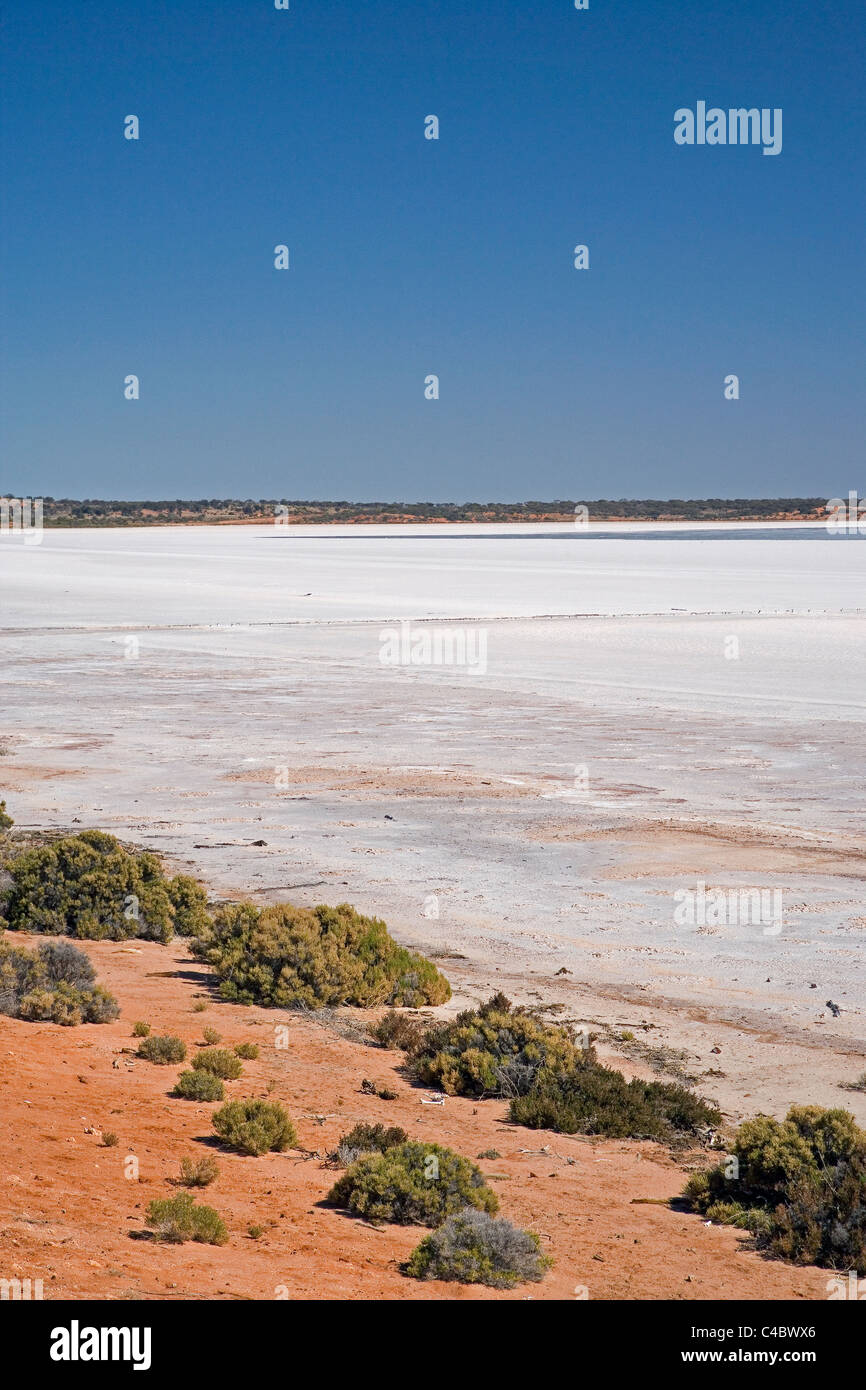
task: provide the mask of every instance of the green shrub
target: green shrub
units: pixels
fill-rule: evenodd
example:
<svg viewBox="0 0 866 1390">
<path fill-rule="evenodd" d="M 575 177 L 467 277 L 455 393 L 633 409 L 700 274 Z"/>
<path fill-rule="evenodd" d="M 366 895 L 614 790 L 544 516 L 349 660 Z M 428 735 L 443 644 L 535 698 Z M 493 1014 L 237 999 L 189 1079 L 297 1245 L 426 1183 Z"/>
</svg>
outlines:
<svg viewBox="0 0 866 1390">
<path fill-rule="evenodd" d="M 368 1025 L 368 1035 L 382 1047 L 412 1053 L 422 1044 L 427 1034 L 427 1025 L 424 1020 L 410 1014 L 402 1013 L 391 1009 L 382 1018 Z"/>
<path fill-rule="evenodd" d="M 264 1229 L 262 1226 L 255 1224 L 248 1225 L 248 1234 L 253 1239 L 258 1241 L 264 1233 Z"/>
<path fill-rule="evenodd" d="M 715 1168 L 690 1175 L 684 1192 L 693 1209 L 719 1223 L 736 1225 L 752 1232 L 758 1247 L 779 1258 L 799 1264 L 815 1264 L 834 1269 L 853 1269 L 866 1276 L 866 1135 L 847 1110 L 795 1105 L 782 1122 L 764 1115 L 743 1122 L 737 1131 L 729 1158 Z"/>
<path fill-rule="evenodd" d="M 221 1101 L 224 1097 L 224 1088 L 221 1080 L 215 1075 L 208 1071 L 200 1070 L 188 1070 L 181 1073 L 173 1090 L 172 1095 L 190 1100 L 206 1102 Z"/>
<path fill-rule="evenodd" d="M 235 1045 L 234 1050 L 236 1056 L 245 1060 L 254 1060 L 258 1058 L 259 1054 L 259 1047 L 252 1043 L 247 1042 Z"/>
<path fill-rule="evenodd" d="M 243 1069 L 240 1059 L 233 1053 L 226 1049 L 206 1048 L 193 1057 L 192 1064 L 194 1070 L 208 1072 L 219 1078 L 232 1080 L 240 1077 Z"/>
<path fill-rule="evenodd" d="M 207 893 L 191 876 L 178 875 L 168 881 L 167 887 L 174 915 L 173 927 L 176 934 L 183 937 L 191 937 L 208 930 L 211 920 L 207 907 Z"/>
<path fill-rule="evenodd" d="M 569 1071 L 555 1076 L 540 1075 L 528 1094 L 515 1097 L 510 1104 L 510 1119 L 529 1128 L 549 1129 L 566 1134 L 578 1133 L 620 1138 L 670 1139 L 680 1133 L 693 1133 L 699 1129 L 720 1124 L 721 1116 L 718 1110 L 679 1084 L 625 1079 L 621 1073 L 600 1065 L 593 1056 L 585 1054 L 585 1058 Z"/>
<path fill-rule="evenodd" d="M 359 1123 L 339 1140 L 337 1147 L 329 1157 L 331 1161 L 343 1167 L 348 1167 L 358 1159 L 362 1154 L 374 1152 L 384 1152 L 407 1141 L 409 1136 L 406 1131 L 398 1126 L 387 1127 L 380 1123 L 372 1124 Z"/>
<path fill-rule="evenodd" d="M 113 1021 L 119 1014 L 118 1002 L 103 988 L 95 983 L 95 971 L 86 954 L 68 942 L 41 942 L 35 952 L 0 941 L 0 1013 L 30 1021 L 45 1021 L 71 1026 L 87 1023 L 103 1023 Z"/>
<path fill-rule="evenodd" d="M 202 1034 L 204 1042 L 209 1045 L 216 1045 L 222 1041 L 222 1036 L 217 1030 L 207 1025 L 203 1030 Z"/>
<path fill-rule="evenodd" d="M 430 1027 L 410 1054 L 410 1067 L 419 1080 L 453 1095 L 510 1097 L 528 1092 L 540 1071 L 559 1072 L 571 1068 L 588 1055 L 578 1049 L 565 1027 L 542 1023 L 523 1008 L 514 1008 L 504 995 L 498 994 L 477 1010 L 463 1011 L 454 1021 Z"/>
<path fill-rule="evenodd" d="M 208 1155 L 198 1160 L 184 1158 L 181 1163 L 181 1173 L 180 1182 L 187 1187 L 203 1187 L 211 1184 L 217 1179 L 220 1170 L 215 1160 Z"/>
<path fill-rule="evenodd" d="M 13 817 L 9 816 L 6 810 L 6 804 L 5 800 L 0 800 L 0 832 L 8 830 L 14 823 Z"/>
<path fill-rule="evenodd" d="M 143 1039 L 139 1045 L 137 1055 L 156 1064 L 163 1065 L 184 1062 L 188 1051 L 182 1040 L 172 1035 L 153 1035 Z"/>
<path fill-rule="evenodd" d="M 153 1230 L 156 1240 L 178 1243 L 188 1240 L 217 1245 L 224 1245 L 228 1239 L 227 1229 L 215 1210 L 207 1206 L 198 1206 L 191 1193 L 185 1191 L 167 1199 L 158 1199 L 150 1202 L 147 1210 L 146 1225 Z"/>
<path fill-rule="evenodd" d="M 405 1271 L 412 1277 L 425 1280 L 435 1279 L 510 1289 L 527 1281 L 539 1282 L 552 1263 L 551 1259 L 541 1253 L 539 1238 L 533 1233 L 519 1229 L 506 1220 L 493 1218 L 483 1211 L 467 1210 L 449 1217 L 443 1225 L 424 1239 L 412 1253 Z"/>
<path fill-rule="evenodd" d="M 72 935 L 80 938 L 121 940 L 136 937 L 166 942 L 171 938 L 175 922 L 185 923 L 196 914 L 190 905 L 192 880 L 168 880 L 157 857 L 149 852 L 127 852 L 112 835 L 96 830 L 88 830 L 21 853 L 7 865 L 12 883 L 5 896 L 5 912 L 9 928 L 56 935 Z M 203 890 L 193 885 L 203 899 Z"/>
<path fill-rule="evenodd" d="M 212 1116 L 212 1122 L 215 1129 L 226 1145 L 245 1154 L 258 1156 L 270 1151 L 281 1152 L 295 1146 L 297 1139 L 296 1130 L 288 1114 L 279 1103 L 260 1100 L 237 1100 L 228 1102 Z"/>
<path fill-rule="evenodd" d="M 149 1037 L 151 1030 L 151 1026 L 149 1023 L 142 1021 L 137 1021 L 133 1027 L 133 1037 L 144 1038 Z"/>
<path fill-rule="evenodd" d="M 115 1147 L 119 1142 L 119 1136 L 113 1132 L 103 1132 L 102 1137 L 102 1143 L 104 1147 Z"/>
<path fill-rule="evenodd" d="M 382 921 L 361 915 L 348 905 L 305 909 L 283 904 L 260 909 L 249 903 L 224 906 L 216 912 L 211 928 L 192 941 L 193 954 L 213 967 L 220 981 L 220 994 L 224 999 L 247 1004 L 318 1008 L 343 1004 L 371 1007 L 382 1004 L 438 1004 L 450 997 L 450 985 L 430 961 L 396 944 Z"/>
<path fill-rule="evenodd" d="M 480 1170 L 468 1159 L 436 1144 L 409 1141 L 380 1153 L 361 1156 L 336 1182 L 327 1197 L 330 1202 L 374 1223 L 421 1224 L 437 1227 L 449 1216 L 469 1206 L 494 1214 L 498 1208 L 497 1196 L 485 1183 Z"/>
</svg>

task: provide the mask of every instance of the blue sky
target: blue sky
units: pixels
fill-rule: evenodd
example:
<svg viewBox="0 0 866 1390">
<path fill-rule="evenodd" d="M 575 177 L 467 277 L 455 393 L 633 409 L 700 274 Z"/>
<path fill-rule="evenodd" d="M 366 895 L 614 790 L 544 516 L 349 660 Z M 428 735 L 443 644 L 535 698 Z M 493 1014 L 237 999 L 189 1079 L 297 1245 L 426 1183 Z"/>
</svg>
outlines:
<svg viewBox="0 0 866 1390">
<path fill-rule="evenodd" d="M 861 0 L 646 0 L 591 0 L 588 12 L 567 1 L 292 0 L 287 13 L 265 0 L 5 2 L 0 85 L 2 188 L 1 490 L 16 494 L 144 498 L 239 496 L 371 500 L 836 495 L 863 484 L 864 331 L 864 162 L 866 21 Z M 774 158 L 753 147 L 677 147 L 673 138 L 675 109 L 696 104 L 783 108 L 784 150 Z M 291 270 L 273 269 L 276 244 L 290 246 Z M 572 248 L 590 246 L 590 270 L 574 270 Z M 125 115 L 140 116 L 140 140 L 123 139 Z M 439 115 L 440 140 L 424 140 L 424 116 Z M 740 400 L 723 399 L 727 374 L 740 376 Z M 124 377 L 140 377 L 140 400 L 124 400 Z M 440 400 L 424 400 L 427 374 L 440 376 Z"/>
</svg>

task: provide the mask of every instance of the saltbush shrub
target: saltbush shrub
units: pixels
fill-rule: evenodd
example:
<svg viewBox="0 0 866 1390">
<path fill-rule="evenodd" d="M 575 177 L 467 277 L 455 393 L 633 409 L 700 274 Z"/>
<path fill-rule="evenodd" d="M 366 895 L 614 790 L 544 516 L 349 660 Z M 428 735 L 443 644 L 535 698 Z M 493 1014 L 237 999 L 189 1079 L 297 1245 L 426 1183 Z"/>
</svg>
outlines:
<svg viewBox="0 0 866 1390">
<path fill-rule="evenodd" d="M 615 1138 L 637 1138 L 666 1140 L 720 1124 L 721 1116 L 717 1109 L 681 1085 L 656 1081 L 626 1080 L 621 1073 L 603 1066 L 589 1055 L 566 1073 L 539 1076 L 529 1093 L 511 1099 L 509 1114 L 512 1121 L 529 1128 L 548 1129 L 567 1134 L 577 1133 Z"/>
<path fill-rule="evenodd" d="M 558 1073 L 578 1064 L 581 1054 L 565 1027 L 542 1023 L 523 1008 L 514 1008 L 501 992 L 476 1010 L 463 1011 L 453 1021 L 429 1027 L 421 1040 L 413 1045 L 409 1060 L 411 1069 L 423 1084 L 440 1087 L 448 1094 L 456 1095 L 509 1097 L 528 1093 L 539 1072 Z"/>
<path fill-rule="evenodd" d="M 242 1153 L 258 1156 L 270 1151 L 281 1152 L 295 1146 L 297 1139 L 295 1127 L 285 1109 L 278 1103 L 255 1099 L 230 1101 L 213 1114 L 212 1121 L 214 1128 L 226 1145 Z"/>
<path fill-rule="evenodd" d="M 7 813 L 5 800 L 0 800 L 0 832 L 8 830 L 14 823 L 13 818 Z"/>
<path fill-rule="evenodd" d="M 221 1080 L 211 1072 L 202 1070 L 187 1070 L 180 1074 L 172 1093 L 175 1096 L 191 1100 L 204 1102 L 221 1101 L 224 1097 L 224 1088 Z"/>
<path fill-rule="evenodd" d="M 67 942 L 41 942 L 35 952 L 0 941 L 0 1013 L 30 1021 L 44 1021 L 73 1026 L 88 1022 L 103 1023 L 112 1021 L 119 1015 L 119 1007 L 113 996 L 95 982 L 95 971 L 86 954 Z"/>
<path fill-rule="evenodd" d="M 336 1149 L 329 1155 L 330 1161 L 342 1167 L 348 1167 L 358 1159 L 362 1154 L 374 1152 L 384 1152 L 408 1140 L 408 1133 L 399 1126 L 387 1127 L 380 1123 L 373 1124 L 359 1123 L 340 1139 Z"/>
<path fill-rule="evenodd" d="M 209 1185 L 215 1181 L 219 1175 L 219 1167 L 214 1159 L 210 1156 L 206 1156 L 200 1159 L 184 1158 L 181 1163 L 180 1181 L 184 1187 L 203 1187 Z"/>
<path fill-rule="evenodd" d="M 368 1035 L 383 1048 L 401 1050 L 410 1054 L 420 1047 L 427 1035 L 428 1026 L 424 1019 L 391 1009 L 382 1018 L 368 1025 Z"/>
<path fill-rule="evenodd" d="M 362 1156 L 336 1181 L 327 1198 L 335 1205 L 375 1223 L 439 1225 L 449 1216 L 466 1207 L 472 1207 L 494 1214 L 498 1208 L 498 1200 L 474 1162 L 438 1144 L 408 1141 L 379 1153 Z"/>
<path fill-rule="evenodd" d="M 208 921 L 205 892 L 191 879 L 167 879 L 157 856 L 148 852 L 128 852 L 112 835 L 96 830 L 87 830 L 26 851 L 12 859 L 7 866 L 12 883 L 4 894 L 4 914 L 9 928 L 82 938 L 119 940 L 135 937 L 167 942 L 176 928 L 186 931 L 192 922 L 203 929 Z"/>
<path fill-rule="evenodd" d="M 133 1037 L 144 1038 L 149 1036 L 151 1031 L 151 1025 L 144 1021 L 136 1021 L 133 1027 Z"/>
<path fill-rule="evenodd" d="M 500 1289 L 511 1288 L 528 1281 L 539 1282 L 553 1261 L 541 1252 L 539 1238 L 534 1233 L 517 1228 L 506 1220 L 492 1217 L 483 1211 L 466 1210 L 448 1218 L 442 1226 L 424 1239 L 412 1253 L 405 1271 L 412 1277 L 424 1280 L 434 1279 L 472 1284 L 481 1284 Z"/>
<path fill-rule="evenodd" d="M 272 1006 L 317 1008 L 346 1004 L 368 1007 L 389 1003 L 406 1005 L 439 1004 L 451 997 L 448 982 L 429 960 L 396 944 L 382 921 L 361 915 L 348 905 L 307 909 L 284 904 L 261 908 L 246 903 L 223 906 L 216 912 L 212 926 L 192 941 L 193 954 L 213 967 L 220 982 L 220 995 L 225 999 L 246 1004 L 257 1003 Z"/>
<path fill-rule="evenodd" d="M 137 1050 L 137 1055 L 156 1064 L 165 1065 L 183 1062 L 187 1054 L 186 1046 L 178 1037 L 171 1035 L 151 1035 L 142 1039 Z"/>
<path fill-rule="evenodd" d="M 715 1168 L 691 1174 L 684 1192 L 694 1210 L 716 1222 L 735 1225 L 752 1232 L 758 1247 L 779 1258 L 799 1264 L 815 1264 L 834 1269 L 853 1269 L 866 1276 L 866 1135 L 848 1111 L 810 1106 L 792 1106 L 783 1122 L 762 1114 L 742 1123 L 737 1131 L 729 1156 Z"/>
<path fill-rule="evenodd" d="M 207 1206 L 198 1206 L 191 1192 L 183 1191 L 170 1198 L 151 1201 L 147 1209 L 146 1225 L 153 1230 L 155 1240 L 178 1243 L 188 1240 L 217 1245 L 224 1245 L 228 1239 L 228 1233 L 225 1225 L 215 1210 Z"/>
<path fill-rule="evenodd" d="M 210 1026 L 205 1026 L 202 1031 L 202 1036 L 205 1043 L 209 1045 L 218 1045 L 222 1040 L 222 1035 L 214 1028 Z"/>
<path fill-rule="evenodd" d="M 232 1052 L 226 1049 L 212 1048 L 206 1048 L 193 1057 L 192 1064 L 194 1070 L 208 1072 L 222 1079 L 236 1079 L 240 1077 L 243 1069 L 240 1059 Z"/>
<path fill-rule="evenodd" d="M 245 1042 L 240 1044 L 235 1045 L 234 1050 L 236 1056 L 245 1060 L 256 1060 L 259 1056 L 259 1048 L 256 1044 Z"/>
</svg>

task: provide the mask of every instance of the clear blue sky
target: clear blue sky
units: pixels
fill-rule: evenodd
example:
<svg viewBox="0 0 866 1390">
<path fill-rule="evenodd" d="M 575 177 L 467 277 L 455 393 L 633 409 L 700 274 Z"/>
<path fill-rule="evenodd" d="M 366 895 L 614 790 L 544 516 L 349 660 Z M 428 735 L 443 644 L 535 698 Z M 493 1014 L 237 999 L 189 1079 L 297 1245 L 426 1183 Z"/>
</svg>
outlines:
<svg viewBox="0 0 866 1390">
<path fill-rule="evenodd" d="M 31 495 L 127 497 L 275 496 L 364 500 L 833 495 L 863 484 L 866 11 L 862 0 L 592 0 L 584 13 L 569 0 L 293 0 L 287 13 L 268 0 L 45 0 L 5 0 L 0 101 L 2 124 L 2 402 L 0 491 Z M 673 138 L 675 109 L 696 104 L 783 108 L 784 145 L 777 158 L 750 147 L 677 147 Z M 590 271 L 572 268 L 575 244 L 590 245 Z M 273 269 L 275 244 L 290 246 L 291 270 Z M 740 401 L 723 399 L 726 374 L 740 375 Z M 139 142 L 122 138 L 126 114 L 141 118 Z M 140 376 L 141 400 L 123 399 L 126 374 Z M 424 140 L 424 116 L 440 117 L 440 141 Z M 440 375 L 440 400 L 424 400 L 426 374 Z"/>
</svg>

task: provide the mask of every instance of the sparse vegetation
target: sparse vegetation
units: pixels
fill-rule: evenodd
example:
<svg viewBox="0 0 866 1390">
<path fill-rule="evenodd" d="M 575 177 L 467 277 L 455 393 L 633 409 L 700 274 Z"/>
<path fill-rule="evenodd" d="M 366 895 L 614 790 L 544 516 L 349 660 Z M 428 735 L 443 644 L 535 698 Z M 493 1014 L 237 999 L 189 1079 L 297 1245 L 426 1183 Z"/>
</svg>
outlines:
<svg viewBox="0 0 866 1390">
<path fill-rule="evenodd" d="M 102 1133 L 102 1145 L 105 1147 L 113 1147 L 118 1145 L 119 1141 L 119 1137 L 116 1133 L 108 1131 Z"/>
<path fill-rule="evenodd" d="M 211 1156 L 206 1156 L 200 1159 L 184 1158 L 181 1163 L 180 1181 L 184 1187 L 206 1187 L 215 1181 L 219 1175 L 219 1166 Z"/>
<path fill-rule="evenodd" d="M 137 1055 L 153 1063 L 160 1065 L 176 1064 L 184 1061 L 187 1054 L 186 1046 L 178 1037 L 171 1035 L 150 1035 L 141 1040 L 137 1051 Z"/>
<path fill-rule="evenodd" d="M 529 1009 L 513 1007 L 505 995 L 497 994 L 479 1009 L 462 1012 L 454 1021 L 430 1026 L 408 1054 L 408 1066 L 423 1083 L 441 1087 L 446 1093 L 478 1097 L 493 1096 L 510 1099 L 510 1118 L 518 1124 L 568 1133 L 602 1134 L 606 1136 L 665 1139 L 721 1122 L 719 1111 L 679 1083 L 627 1081 L 621 1073 L 601 1065 L 593 1047 L 578 1046 L 568 1026 L 542 1022 Z"/>
<path fill-rule="evenodd" d="M 14 823 L 13 818 L 7 813 L 5 800 L 0 800 L 0 832 L 4 832 L 12 827 Z"/>
<path fill-rule="evenodd" d="M 539 1237 L 533 1233 L 519 1229 L 506 1220 L 494 1218 L 482 1211 L 467 1210 L 449 1217 L 442 1226 L 424 1239 L 412 1253 L 405 1271 L 412 1277 L 425 1280 L 435 1279 L 485 1285 L 496 1288 L 511 1288 L 528 1281 L 538 1282 L 552 1263 L 551 1259 L 541 1253 Z"/>
<path fill-rule="evenodd" d="M 260 909 L 249 903 L 227 905 L 217 910 L 212 925 L 191 943 L 195 956 L 211 965 L 219 978 L 221 997 L 234 1002 L 275 1006 L 319 1008 L 344 1004 L 371 1007 L 385 1003 L 409 1005 L 438 1004 L 450 998 L 450 985 L 431 962 L 395 943 L 381 920 L 364 916 L 347 904 L 306 909 L 284 904 Z"/>
<path fill-rule="evenodd" d="M 133 1027 L 133 1037 L 144 1038 L 149 1037 L 151 1030 L 151 1026 L 149 1023 L 142 1021 L 137 1021 Z"/>
<path fill-rule="evenodd" d="M 866 1072 L 862 1072 L 854 1081 L 848 1082 L 843 1082 L 839 1083 L 841 1089 L 857 1092 L 866 1092 Z"/>
<path fill-rule="evenodd" d="M 175 929 L 186 931 L 193 921 L 197 931 L 208 922 L 205 892 L 190 879 L 167 879 L 157 856 L 148 852 L 128 852 L 113 836 L 98 830 L 88 830 L 27 850 L 7 862 L 12 885 L 5 891 L 3 909 L 9 929 L 86 938 L 120 940 L 136 937 L 167 942 Z"/>
<path fill-rule="evenodd" d="M 374 1223 L 439 1225 L 449 1216 L 466 1207 L 473 1207 L 494 1214 L 498 1208 L 497 1196 L 485 1183 L 480 1170 L 468 1159 L 438 1144 L 409 1141 L 379 1153 L 362 1156 L 335 1183 L 327 1197 L 333 1204 Z"/>
<path fill-rule="evenodd" d="M 248 1235 L 254 1240 L 259 1240 L 264 1233 L 264 1228 L 260 1225 L 252 1224 L 248 1226 Z"/>
<path fill-rule="evenodd" d="M 207 1025 L 202 1032 L 202 1036 L 205 1043 L 209 1045 L 216 1045 L 222 1041 L 222 1036 L 217 1030 Z"/>
<path fill-rule="evenodd" d="M 228 1233 L 225 1225 L 215 1210 L 207 1206 L 198 1206 L 191 1192 L 183 1191 L 170 1198 L 153 1200 L 147 1208 L 146 1225 L 153 1230 L 155 1239 L 178 1244 L 187 1240 L 223 1246 L 228 1240 Z"/>
<path fill-rule="evenodd" d="M 195 1056 L 192 1060 L 192 1066 L 197 1071 L 203 1071 L 225 1080 L 232 1080 L 237 1079 L 241 1076 L 243 1068 L 240 1060 L 234 1053 L 226 1049 L 212 1048 L 206 1048 Z"/>
<path fill-rule="evenodd" d="M 295 1146 L 297 1141 L 296 1129 L 286 1111 L 279 1103 L 260 1100 L 238 1100 L 228 1102 L 213 1114 L 213 1127 L 226 1145 L 248 1155 L 259 1156 L 270 1151 L 281 1152 Z"/>
<path fill-rule="evenodd" d="M 181 1073 L 173 1090 L 172 1094 L 178 1097 L 191 1100 L 205 1102 L 221 1101 L 224 1097 L 224 1088 L 221 1080 L 211 1072 L 203 1070 L 188 1070 Z"/>
<path fill-rule="evenodd" d="M 740 1124 L 729 1157 L 716 1168 L 691 1174 L 684 1192 L 694 1210 L 716 1222 L 738 1226 L 751 1232 L 758 1247 L 781 1259 L 800 1264 L 815 1264 L 833 1269 L 854 1270 L 866 1276 L 866 1135 L 848 1111 L 810 1106 L 791 1107 L 784 1121 L 761 1115 Z"/>
<path fill-rule="evenodd" d="M 406 1131 L 398 1126 L 387 1127 L 380 1123 L 372 1124 L 359 1123 L 340 1139 L 336 1149 L 329 1155 L 330 1161 L 342 1167 L 348 1167 L 365 1153 L 384 1152 L 407 1141 L 409 1136 Z"/>
<path fill-rule="evenodd" d="M 259 1056 L 259 1049 L 258 1045 L 247 1042 L 235 1045 L 234 1050 L 236 1056 L 244 1060 L 256 1060 Z"/>
<path fill-rule="evenodd" d="M 118 1016 L 119 1008 L 113 996 L 95 982 L 96 973 L 87 955 L 69 942 L 40 942 L 35 952 L 0 941 L 0 1014 L 31 1021 L 52 1022 L 66 1026 L 75 1026 L 84 1023 L 108 1023 Z"/>
</svg>

